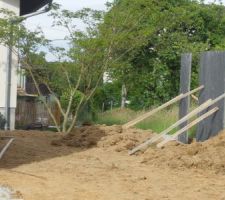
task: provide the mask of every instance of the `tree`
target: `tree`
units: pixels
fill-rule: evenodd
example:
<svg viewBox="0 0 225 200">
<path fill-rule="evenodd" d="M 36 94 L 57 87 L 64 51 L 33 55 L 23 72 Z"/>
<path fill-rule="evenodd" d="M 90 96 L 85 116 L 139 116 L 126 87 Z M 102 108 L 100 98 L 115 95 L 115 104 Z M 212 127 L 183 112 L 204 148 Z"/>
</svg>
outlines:
<svg viewBox="0 0 225 200">
<path fill-rule="evenodd" d="M 43 95 L 39 86 L 43 82 L 57 103 L 62 117 L 62 124 L 58 124 L 52 111 L 50 106 L 44 101 L 43 102 L 45 107 L 56 126 L 58 131 L 68 133 L 73 129 L 77 121 L 78 115 L 82 109 L 93 97 L 97 89 L 103 80 L 103 75 L 110 67 L 122 62 L 124 56 L 131 52 L 135 45 L 125 51 L 118 54 L 115 50 L 121 45 L 125 38 L 130 36 L 129 31 L 119 35 L 113 31 L 109 32 L 105 27 L 101 26 L 104 16 L 104 12 L 87 9 L 83 9 L 77 12 L 73 12 L 66 10 L 62 10 L 55 3 L 53 12 L 50 15 L 54 20 L 53 26 L 57 26 L 62 27 L 68 31 L 66 39 L 70 45 L 68 50 L 61 47 L 52 47 L 48 41 L 43 36 L 40 29 L 34 32 L 29 31 L 21 24 L 13 24 L 14 31 L 13 43 L 8 43 L 7 35 L 11 30 L 5 31 L 6 34 L 2 35 L 2 40 L 5 45 L 10 45 L 15 47 L 13 50 L 15 54 L 20 55 L 20 61 L 33 81 L 39 96 Z M 58 61 L 54 63 L 47 63 L 44 57 L 44 53 L 37 54 L 39 47 L 48 46 L 50 51 L 55 55 Z M 86 29 L 82 31 L 75 26 L 76 20 L 80 20 L 85 24 Z M 12 16 L 8 16 L 8 18 L 2 21 L 9 27 L 12 27 L 8 22 L 12 20 Z M 134 23 L 131 28 L 134 29 L 136 25 Z M 115 30 L 114 26 L 109 28 Z"/>
<path fill-rule="evenodd" d="M 68 39 L 71 44 L 69 51 L 66 52 L 63 48 L 51 48 L 49 43 L 43 36 L 40 30 L 33 32 L 29 31 L 22 25 L 16 16 L 4 10 L 5 18 L 0 20 L 3 25 L 1 31 L 1 43 L 7 46 L 14 46 L 13 51 L 15 54 L 20 56 L 20 61 L 23 66 L 31 77 L 34 83 L 39 96 L 43 95 L 39 86 L 43 82 L 55 100 L 61 113 L 63 120 L 62 124 L 59 125 L 49 105 L 44 100 L 43 102 L 49 114 L 56 126 L 58 131 L 69 133 L 75 125 L 79 111 L 92 97 L 99 83 L 102 79 L 102 75 L 109 62 L 110 47 L 102 51 L 103 46 L 100 39 L 97 38 L 97 28 L 98 20 L 100 20 L 100 12 L 85 9 L 82 11 L 74 13 L 65 10 L 61 11 L 56 4 L 54 12 L 50 15 L 55 19 L 54 26 L 64 26 L 68 31 L 67 41 Z M 55 65 L 51 65 L 46 62 L 43 53 L 37 55 L 38 48 L 44 46 L 48 46 L 51 52 L 59 57 L 59 62 Z M 86 32 L 82 32 L 74 29 L 73 22 L 74 19 L 81 19 L 85 20 L 89 17 L 92 17 L 93 23 L 89 25 Z M 6 36 L 13 34 L 13 37 L 8 37 Z M 67 58 L 70 62 L 65 62 Z"/>
<path fill-rule="evenodd" d="M 58 124 L 48 104 L 44 103 L 45 106 L 59 131 L 67 133 L 71 132 L 77 121 L 78 113 L 93 96 L 97 87 L 102 80 L 103 73 L 108 66 L 110 59 L 110 46 L 104 46 L 104 39 L 99 39 L 98 36 L 97 26 L 101 19 L 101 12 L 86 9 L 76 12 L 71 12 L 67 10 L 60 10 L 56 4 L 54 11 L 50 14 L 54 18 L 54 22 L 53 26 L 57 26 L 64 27 L 68 32 L 66 39 L 70 42 L 70 47 L 68 51 L 62 48 L 51 47 L 50 50 L 56 56 L 58 60 L 54 65 L 44 64 L 38 60 L 37 64 L 31 55 L 35 55 L 33 49 L 38 44 L 29 45 L 34 41 L 34 37 L 28 37 L 32 34 L 25 30 L 27 36 L 19 40 L 22 41 L 22 62 L 24 63 L 25 67 L 32 78 L 39 95 L 42 95 L 39 85 L 40 83 L 44 83 L 55 100 L 58 106 L 62 116 L 62 124 Z M 78 18 L 84 21 L 87 26 L 86 31 L 80 31 L 75 28 L 74 23 Z M 48 67 L 45 70 L 44 67 Z"/>
<path fill-rule="evenodd" d="M 134 45 L 136 46 L 130 54 L 123 58 L 124 64 L 119 63 L 118 65 L 111 69 L 111 77 L 121 82 L 121 86 L 125 81 L 128 92 L 128 98 L 131 102 L 131 108 L 140 108 L 152 106 L 168 100 L 177 95 L 179 91 L 179 81 L 180 59 L 181 53 L 192 52 L 194 56 L 193 65 L 193 75 L 192 86 L 195 87 L 198 83 L 198 59 L 200 51 L 213 50 L 219 50 L 224 49 L 224 38 L 225 30 L 224 23 L 225 17 L 224 6 L 212 4 L 207 5 L 202 2 L 187 0 L 178 1 L 168 0 L 164 1 L 144 0 L 119 0 L 114 2 L 112 8 L 107 14 L 107 19 L 117 16 L 117 20 L 106 20 L 104 22 L 104 26 L 109 27 L 114 23 L 126 33 L 129 29 L 129 24 L 139 17 L 138 25 L 139 29 L 133 31 L 134 38 L 128 37 L 123 43 L 128 45 L 119 48 L 122 52 L 128 46 Z M 135 44 L 138 33 L 143 33 L 145 39 L 141 45 Z M 132 16 L 128 17 L 128 23 L 124 25 L 119 19 L 122 19 L 129 15 L 132 11 Z"/>
</svg>

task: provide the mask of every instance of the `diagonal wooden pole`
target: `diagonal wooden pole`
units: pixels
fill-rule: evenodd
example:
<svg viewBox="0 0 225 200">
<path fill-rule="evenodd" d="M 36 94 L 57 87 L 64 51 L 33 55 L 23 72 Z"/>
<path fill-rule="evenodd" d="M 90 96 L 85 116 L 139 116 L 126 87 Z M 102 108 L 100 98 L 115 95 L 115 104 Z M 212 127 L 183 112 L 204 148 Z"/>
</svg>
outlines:
<svg viewBox="0 0 225 200">
<path fill-rule="evenodd" d="M 181 124 L 185 122 L 189 119 L 193 117 L 197 114 L 201 112 L 211 105 L 212 101 L 211 99 L 210 99 L 195 109 L 191 112 L 175 123 L 169 127 L 168 128 L 157 135 L 141 144 L 129 152 L 129 155 L 131 155 L 151 144 L 158 141 L 160 139 L 171 131 L 175 128 Z"/>
<path fill-rule="evenodd" d="M 131 155 L 138 151 L 147 146 L 161 138 L 164 134 L 165 136 L 165 133 L 159 133 L 161 134 L 157 135 L 154 137 L 148 140 L 136 147 L 128 153 L 130 154 L 128 155 Z M 203 110 L 209 107 L 210 106 L 214 105 L 216 103 L 225 98 L 225 93 L 221 95 L 216 98 L 210 102 L 209 103 L 205 102 L 205 103 L 201 105 L 204 107 L 203 105 L 206 104 L 206 106 Z M 189 115 L 195 111 L 195 110 L 199 108 L 199 107 L 197 108 L 190 113 L 187 115 Z"/>
<path fill-rule="evenodd" d="M 145 147 L 153 143 L 152 141 L 156 141 L 162 137 L 163 135 L 161 132 L 160 134 L 146 141 L 135 148 L 129 152 L 129 155 L 131 155 Z M 215 99 L 208 103 L 208 104 L 203 110 L 215 104 L 221 100 L 225 98 L 225 93 L 221 95 Z M 199 107 L 194 110 L 191 112 L 193 112 L 197 109 L 199 108 Z M 191 113 L 187 114 L 190 115 L 190 114 Z"/>
<path fill-rule="evenodd" d="M 207 118 L 219 110 L 219 108 L 217 107 L 215 108 L 214 108 L 204 114 L 196 119 L 180 130 L 178 131 L 174 134 L 172 136 L 170 139 L 167 139 L 158 144 L 157 147 L 160 148 L 164 146 L 165 144 L 174 139 L 181 134 L 186 131 L 193 127 L 195 125 Z"/>
<path fill-rule="evenodd" d="M 129 128 L 135 125 L 140 122 L 156 113 L 169 106 L 190 95 L 195 93 L 203 89 L 204 87 L 205 86 L 201 86 L 197 88 L 184 94 L 181 94 L 171 100 L 160 106 L 155 109 L 154 109 L 149 112 L 144 114 L 129 122 L 123 125 L 122 128 L 125 129 Z"/>
</svg>

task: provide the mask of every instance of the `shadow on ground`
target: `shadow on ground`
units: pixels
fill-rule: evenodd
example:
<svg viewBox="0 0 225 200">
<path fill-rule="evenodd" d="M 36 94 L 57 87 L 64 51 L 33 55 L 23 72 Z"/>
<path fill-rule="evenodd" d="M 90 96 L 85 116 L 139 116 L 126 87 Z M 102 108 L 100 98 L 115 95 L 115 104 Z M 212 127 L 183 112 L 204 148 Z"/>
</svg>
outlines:
<svg viewBox="0 0 225 200">
<path fill-rule="evenodd" d="M 0 169 L 7 169 L 5 168 L 11 169 L 16 167 L 20 165 L 29 164 L 29 163 L 38 162 L 57 157 L 65 156 L 74 153 L 84 151 L 88 149 L 96 146 L 98 142 L 105 134 L 103 130 L 98 129 L 96 126 L 94 130 L 93 136 L 90 141 L 87 141 L 85 134 L 79 131 L 76 131 L 71 134 L 66 136 L 62 134 L 50 132 L 32 131 L 24 131 L 4 132 L 0 132 L 0 136 L 14 136 L 15 140 L 0 161 Z M 3 143 L 7 142 L 2 140 L 0 143 L 0 149 L 2 149 Z M 71 141 L 71 136 L 73 138 Z"/>
</svg>

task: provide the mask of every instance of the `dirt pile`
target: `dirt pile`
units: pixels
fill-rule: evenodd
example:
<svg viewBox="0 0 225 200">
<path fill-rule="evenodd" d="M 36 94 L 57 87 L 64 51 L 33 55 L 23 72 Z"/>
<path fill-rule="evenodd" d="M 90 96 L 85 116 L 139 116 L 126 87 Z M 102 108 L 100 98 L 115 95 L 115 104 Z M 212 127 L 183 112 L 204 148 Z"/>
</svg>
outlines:
<svg viewBox="0 0 225 200">
<path fill-rule="evenodd" d="M 4 185 L 11 186 L 16 191 L 20 191 L 24 200 L 90 200 L 152 200 L 188 200 L 192 199 L 205 200 L 222 200 L 225 196 L 224 186 L 225 180 L 225 175 L 212 173 L 212 170 L 199 170 L 184 168 L 159 167 L 149 164 L 140 164 L 143 160 L 143 156 L 149 156 L 148 162 L 151 163 L 155 160 L 158 165 L 164 165 L 165 155 L 159 164 L 158 159 L 152 157 L 160 154 L 151 155 L 146 153 L 133 156 L 128 156 L 127 151 L 117 152 L 114 150 L 120 145 L 122 149 L 126 143 L 127 137 L 133 140 L 143 140 L 149 136 L 149 133 L 134 133 L 136 129 L 120 133 L 120 127 L 100 127 L 100 130 L 110 130 L 111 134 L 103 132 L 103 136 L 98 139 L 96 148 L 76 148 L 67 146 L 65 142 L 58 147 L 50 145 L 53 139 L 59 138 L 59 133 L 34 131 L 22 131 L 6 132 L 5 135 L 10 135 L 16 138 L 4 156 L 0 161 L 0 187 Z M 174 146 L 174 142 L 163 150 L 156 150 L 161 153 L 167 148 L 172 148 L 172 151 L 179 150 L 184 146 Z M 88 127 L 84 128 L 89 130 L 91 135 L 93 128 L 98 131 L 99 127 Z M 125 139 L 120 142 L 115 142 L 115 138 L 121 137 Z M 167 164 L 170 160 L 166 158 Z M 190 154 L 197 154 L 191 151 Z"/>
<path fill-rule="evenodd" d="M 193 142 L 193 143 L 189 145 L 185 145 L 175 142 L 171 142 L 162 149 L 150 148 L 145 152 L 143 154 L 143 163 L 150 164 L 167 167 L 176 168 L 184 168 L 182 167 L 188 168 L 207 169 L 214 170 L 219 173 L 225 173 L 225 132 L 221 132 L 219 135 L 209 140 L 202 143 Z"/>
<path fill-rule="evenodd" d="M 105 126 L 103 128 L 106 134 L 101 140 L 98 144 L 98 147 L 109 148 L 113 148 L 114 150 L 118 152 L 130 150 L 140 143 L 148 138 L 152 137 L 153 135 L 150 131 L 146 131 L 133 128 L 125 130 L 122 130 L 121 126 L 113 126 L 109 127 Z"/>
<path fill-rule="evenodd" d="M 144 140 L 152 135 L 151 133 L 152 132 L 135 129 L 122 130 L 122 127 L 116 125 L 112 126 L 97 125 L 93 126 L 86 126 L 79 128 L 74 129 L 70 134 L 65 135 L 58 139 L 52 141 L 52 145 L 59 146 L 63 145 L 76 147 L 81 148 L 99 147 L 102 148 L 112 148 L 116 151 L 121 152 L 119 151 L 129 150 L 131 149 Z"/>
<path fill-rule="evenodd" d="M 167 144 L 163 149 L 159 149 L 154 146 L 149 147 L 145 152 L 137 154 L 142 158 L 142 163 L 148 165 L 153 165 L 158 167 L 183 168 L 206 169 L 213 170 L 219 173 L 225 173 L 225 132 L 221 132 L 219 135 L 205 142 L 201 143 L 193 142 L 192 144 L 188 145 L 181 144 L 174 141 Z M 117 125 L 113 126 L 96 125 L 94 126 L 86 126 L 79 128 L 74 129 L 72 133 L 62 136 L 58 139 L 52 141 L 52 145 L 59 146 L 68 146 L 80 148 L 89 148 L 96 147 L 114 151 L 118 152 L 130 150 L 142 142 L 154 135 L 150 132 L 137 129 L 133 129 L 122 130 L 122 127 Z"/>
</svg>

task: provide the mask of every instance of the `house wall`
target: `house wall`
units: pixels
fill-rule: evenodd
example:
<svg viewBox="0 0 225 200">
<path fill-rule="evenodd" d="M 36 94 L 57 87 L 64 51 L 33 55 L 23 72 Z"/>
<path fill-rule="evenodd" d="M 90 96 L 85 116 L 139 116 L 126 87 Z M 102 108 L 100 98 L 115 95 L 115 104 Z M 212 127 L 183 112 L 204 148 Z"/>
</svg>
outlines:
<svg viewBox="0 0 225 200">
<path fill-rule="evenodd" d="M 1 45 L 0 46 L 0 96 L 0 112 L 4 115 L 6 115 L 6 109 L 7 89 L 7 80 L 8 60 L 8 56 L 9 50 L 8 48 Z M 18 60 L 16 55 L 13 55 L 12 69 L 11 76 L 12 74 L 11 89 L 11 100 L 10 104 L 11 114 L 11 130 L 13 130 L 15 125 L 15 113 L 17 94 L 17 72 Z M 3 8 L 8 9 L 14 12 L 18 15 L 19 14 L 19 10 L 20 0 L 0 0 L 0 8 Z"/>
</svg>

